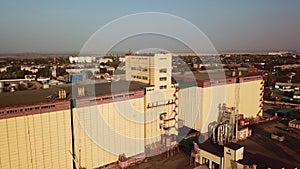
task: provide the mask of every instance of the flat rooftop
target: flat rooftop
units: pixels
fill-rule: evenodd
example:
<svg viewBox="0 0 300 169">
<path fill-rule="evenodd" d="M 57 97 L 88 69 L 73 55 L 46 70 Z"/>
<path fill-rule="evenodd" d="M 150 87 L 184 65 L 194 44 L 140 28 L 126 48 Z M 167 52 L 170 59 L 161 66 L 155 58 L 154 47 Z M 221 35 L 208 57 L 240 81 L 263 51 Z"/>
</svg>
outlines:
<svg viewBox="0 0 300 169">
<path fill-rule="evenodd" d="M 231 73 L 231 71 L 212 71 L 210 72 L 206 71 L 203 71 L 199 72 L 188 72 L 184 74 L 176 74 L 172 75 L 175 80 L 178 79 L 184 78 L 186 79 L 199 80 L 203 81 L 212 80 L 219 80 L 223 79 L 232 78 Z M 261 73 L 243 71 L 241 77 L 245 77 L 256 76 L 261 75 Z M 236 75 L 237 77 L 237 74 Z"/>
<path fill-rule="evenodd" d="M 225 147 L 235 150 L 237 150 L 243 147 L 242 145 L 235 143 L 231 142 L 227 144 L 226 143 Z"/>
<path fill-rule="evenodd" d="M 203 143 L 199 144 L 199 148 L 215 155 L 219 157 L 223 157 L 224 155 L 224 150 L 223 146 L 218 145 L 214 143 L 209 139 L 207 140 Z"/>
<path fill-rule="evenodd" d="M 300 120 L 293 119 L 295 120 L 289 121 L 292 123 L 298 125 L 300 125 Z"/>
<path fill-rule="evenodd" d="M 245 151 L 244 154 L 244 159 L 237 161 L 241 164 L 245 165 L 249 165 L 256 164 L 258 168 L 270 168 L 274 169 L 291 168 L 291 169 L 295 168 L 295 166 L 288 163 L 285 163 L 281 161 L 273 159 L 274 158 L 270 157 L 260 154 L 255 153 L 251 153 L 247 151 Z"/>
<path fill-rule="evenodd" d="M 150 85 L 143 83 L 131 81 L 118 81 L 116 82 L 91 84 L 87 83 L 70 84 L 64 85 L 54 86 L 48 89 L 28 90 L 23 91 L 7 92 L 0 93 L 0 108 L 16 106 L 36 104 L 49 102 L 58 101 L 58 91 L 62 89 L 66 91 L 67 95 L 67 99 L 72 98 L 72 90 L 75 94 L 78 88 L 84 86 L 85 90 L 85 97 L 99 96 L 111 94 L 115 94 L 124 92 L 141 90 Z"/>
</svg>

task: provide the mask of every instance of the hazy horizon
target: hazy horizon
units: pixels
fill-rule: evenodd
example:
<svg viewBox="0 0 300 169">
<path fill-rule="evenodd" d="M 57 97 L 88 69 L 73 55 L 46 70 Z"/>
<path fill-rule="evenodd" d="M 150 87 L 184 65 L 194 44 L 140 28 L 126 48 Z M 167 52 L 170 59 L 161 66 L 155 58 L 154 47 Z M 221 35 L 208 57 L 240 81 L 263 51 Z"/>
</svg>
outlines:
<svg viewBox="0 0 300 169">
<path fill-rule="evenodd" d="M 300 1 L 288 1 L 272 0 L 260 1 L 256 0 L 245 2 L 234 0 L 229 2 L 219 1 L 170 1 L 121 1 L 99 1 L 95 0 L 85 1 L 79 1 L 63 0 L 58 2 L 50 1 L 38 1 L 30 0 L 26 1 L 7 0 L 0 2 L 0 53 L 78 53 L 84 44 L 93 33 L 106 24 L 120 17 L 135 13 L 146 12 L 156 12 L 169 13 L 183 18 L 191 22 L 206 34 L 218 52 L 232 52 L 239 51 L 246 52 L 290 50 L 300 51 L 300 10 L 297 9 L 300 5 Z M 129 51 L 130 47 L 124 46 L 122 51 Z M 164 48 L 163 44 L 155 42 L 156 45 Z M 173 46 L 174 50 L 181 50 Z"/>
</svg>

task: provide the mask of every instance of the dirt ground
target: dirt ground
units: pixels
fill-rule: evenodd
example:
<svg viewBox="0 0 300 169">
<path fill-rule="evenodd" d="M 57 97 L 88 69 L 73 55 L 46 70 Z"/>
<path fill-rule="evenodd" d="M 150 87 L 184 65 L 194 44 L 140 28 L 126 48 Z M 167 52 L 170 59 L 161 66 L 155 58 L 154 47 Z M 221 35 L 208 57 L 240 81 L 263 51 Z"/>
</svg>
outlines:
<svg viewBox="0 0 300 169">
<path fill-rule="evenodd" d="M 132 169 L 191 169 L 195 168 L 191 166 L 189 164 L 189 157 L 181 151 L 180 152 L 175 154 L 174 156 L 167 159 L 166 158 L 165 154 L 162 154 L 154 157 L 150 157 L 147 162 L 144 162 L 138 165 L 129 168 Z"/>
</svg>

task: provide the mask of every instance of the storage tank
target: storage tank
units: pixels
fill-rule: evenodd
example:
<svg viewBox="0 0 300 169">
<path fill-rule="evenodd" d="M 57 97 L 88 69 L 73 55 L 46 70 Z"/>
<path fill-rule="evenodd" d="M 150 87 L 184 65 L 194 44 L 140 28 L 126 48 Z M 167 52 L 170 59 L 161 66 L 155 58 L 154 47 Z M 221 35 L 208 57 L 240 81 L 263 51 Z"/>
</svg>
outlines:
<svg viewBox="0 0 300 169">
<path fill-rule="evenodd" d="M 234 71 L 232 71 L 231 74 L 232 77 L 235 77 L 236 76 L 236 72 Z"/>
<path fill-rule="evenodd" d="M 243 76 L 242 75 L 242 71 L 239 71 L 238 74 L 239 77 Z"/>
</svg>

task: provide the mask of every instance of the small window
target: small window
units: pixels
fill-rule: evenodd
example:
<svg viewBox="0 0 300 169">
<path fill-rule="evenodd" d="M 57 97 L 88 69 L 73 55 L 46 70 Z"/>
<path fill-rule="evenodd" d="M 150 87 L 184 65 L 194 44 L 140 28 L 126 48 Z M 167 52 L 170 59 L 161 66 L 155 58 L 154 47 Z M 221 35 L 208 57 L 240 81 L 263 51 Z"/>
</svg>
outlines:
<svg viewBox="0 0 300 169">
<path fill-rule="evenodd" d="M 148 77 L 144 76 L 143 75 L 143 80 L 148 80 Z"/>
<path fill-rule="evenodd" d="M 159 89 L 167 89 L 167 85 L 163 85 L 159 87 L 161 88 Z"/>
<path fill-rule="evenodd" d="M 160 77 L 160 81 L 166 81 L 167 79 L 167 77 Z"/>
<path fill-rule="evenodd" d="M 161 73 L 167 73 L 167 69 L 165 68 L 163 68 L 158 71 Z"/>
</svg>

